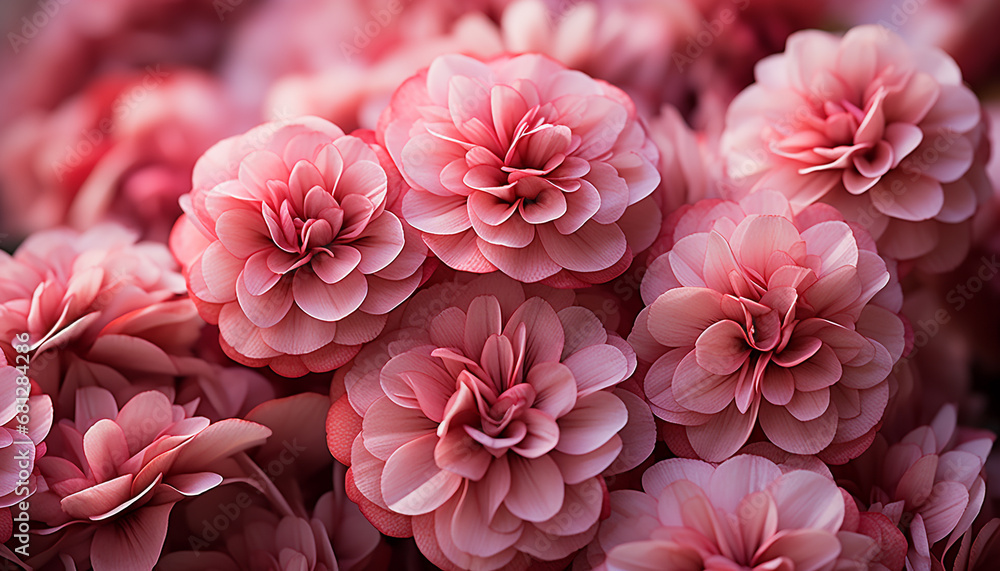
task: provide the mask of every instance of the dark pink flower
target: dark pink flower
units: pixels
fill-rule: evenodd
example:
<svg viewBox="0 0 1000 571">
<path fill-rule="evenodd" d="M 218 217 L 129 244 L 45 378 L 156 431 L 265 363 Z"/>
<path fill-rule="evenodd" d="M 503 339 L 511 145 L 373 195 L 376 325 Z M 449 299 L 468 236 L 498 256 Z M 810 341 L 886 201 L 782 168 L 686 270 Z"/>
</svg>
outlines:
<svg viewBox="0 0 1000 571">
<path fill-rule="evenodd" d="M 239 461 L 250 478 L 244 481 L 255 487 L 233 486 L 185 503 L 174 542 L 175 549 L 159 562 L 162 569 L 217 571 L 299 569 L 306 571 L 325 571 L 366 569 L 382 539 L 379 533 L 345 494 L 345 466 L 333 465 L 332 490 L 329 475 L 333 461 L 324 443 L 324 422 L 331 401 L 324 395 L 304 391 L 292 396 L 263 403 L 245 415 L 245 419 L 269 428 L 272 434 L 266 443 Z M 185 527 L 195 533 L 194 540 L 184 532 Z M 223 518 L 230 523 L 219 526 L 215 523 Z"/>
</svg>

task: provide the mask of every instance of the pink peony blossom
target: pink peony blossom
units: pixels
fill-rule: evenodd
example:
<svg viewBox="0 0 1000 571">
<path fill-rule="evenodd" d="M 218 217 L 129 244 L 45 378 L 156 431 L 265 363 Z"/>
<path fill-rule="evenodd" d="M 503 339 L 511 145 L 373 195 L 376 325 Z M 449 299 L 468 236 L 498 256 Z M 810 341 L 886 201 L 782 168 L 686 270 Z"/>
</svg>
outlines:
<svg viewBox="0 0 1000 571">
<path fill-rule="evenodd" d="M 36 461 L 47 488 L 34 496 L 32 518 L 51 526 L 45 534 L 58 533 L 61 538 L 55 545 L 67 544 L 85 548 L 74 552 L 79 566 L 89 561 L 96 571 L 111 570 L 135 571 L 153 568 L 165 537 L 171 507 L 186 496 L 195 496 L 221 484 L 221 462 L 240 451 L 263 443 L 271 433 L 266 427 L 240 419 L 229 419 L 212 424 L 207 418 L 191 416 L 197 402 L 173 406 L 167 396 L 155 390 L 137 394 L 119 410 L 110 391 L 91 386 L 77 390 L 75 419 L 59 421 L 57 438 L 50 437 L 48 455 Z M 29 563 L 37 566 L 60 554 L 55 547 L 37 553 Z"/>
<path fill-rule="evenodd" d="M 155 242 L 136 242 L 136 235 L 118 225 L 98 225 L 83 233 L 62 229 L 36 233 L 22 243 L 13 256 L 0 252 L 0 347 L 12 363 L 18 353 L 11 344 L 17 334 L 29 334 L 30 377 L 53 399 L 59 417 L 72 409 L 77 387 L 97 385 L 110 389 L 122 402 L 143 389 L 170 384 L 185 371 L 184 357 L 189 357 L 203 323 L 191 301 L 184 296 L 184 280 L 166 246 Z"/>
<path fill-rule="evenodd" d="M 386 321 L 385 314 L 411 295 L 422 280 L 426 251 L 417 234 L 393 213 L 402 183 L 384 152 L 370 141 L 370 134 L 345 135 L 337 126 L 312 116 L 293 121 L 269 123 L 214 145 L 196 164 L 192 192 L 181 199 L 186 215 L 177 223 L 170 244 L 185 268 L 189 292 L 203 317 L 220 328 L 220 340 L 229 357 L 249 366 L 268 366 L 287 377 L 332 370 L 352 358 L 361 344 L 376 338 Z"/>
<path fill-rule="evenodd" d="M 938 568 L 943 541 L 943 551 L 950 549 L 972 525 L 982 506 L 986 495 L 983 467 L 996 436 L 986 431 L 957 428 L 957 411 L 953 405 L 945 405 L 937 414 L 931 423 L 913 430 L 896 443 L 889 445 L 881 438 L 851 466 L 858 471 L 853 479 L 869 497 L 869 511 L 883 514 L 903 530 L 909 542 L 906 567 L 913 571 L 929 571 Z"/>
<path fill-rule="evenodd" d="M 756 66 L 756 82 L 735 99 L 727 112 L 723 151 L 728 157 L 730 176 L 743 179 L 754 188 L 778 189 L 787 195 L 796 211 L 818 199 L 838 207 L 847 219 L 861 223 L 870 231 L 883 255 L 903 260 L 915 260 L 922 269 L 941 272 L 957 265 L 969 249 L 970 218 L 978 206 L 990 196 L 990 186 L 983 169 L 988 151 L 979 101 L 961 81 L 961 73 L 953 60 L 936 48 L 912 48 L 891 31 L 877 26 L 858 26 L 841 38 L 819 31 L 801 31 L 790 36 L 785 53 L 764 59 Z"/>
<path fill-rule="evenodd" d="M 653 261 L 643 279 L 640 291 L 647 306 L 639 315 L 629 339 L 641 361 L 650 365 L 642 385 L 656 415 L 667 421 L 668 444 L 679 454 L 718 462 L 738 451 L 758 424 L 769 441 L 789 452 L 806 455 L 819 453 L 824 460 L 842 462 L 861 453 L 871 441 L 888 401 L 888 374 L 904 350 L 904 328 L 897 314 L 902 302 L 901 290 L 865 231 L 846 224 L 835 210 L 825 205 L 813 205 L 794 216 L 782 194 L 758 191 L 739 201 L 705 200 L 687 208 L 676 222 L 670 250 Z"/>
<path fill-rule="evenodd" d="M 625 270 L 635 254 L 649 246 L 658 231 L 659 212 L 649 196 L 660 180 L 656 169 L 657 153 L 627 96 L 616 88 L 539 55 L 504 57 L 486 62 L 455 55 L 437 58 L 428 69 L 407 80 L 397 91 L 380 121 L 379 135 L 411 188 L 403 197 L 403 215 L 422 235 L 429 248 L 445 263 L 458 270 L 482 273 L 498 270 L 523 282 L 545 281 L 559 287 L 581 287 L 610 280 Z"/>
<path fill-rule="evenodd" d="M 602 473 L 629 470 L 651 453 L 655 431 L 647 407 L 631 392 L 612 389 L 632 373 L 635 358 L 626 341 L 606 329 L 592 312 L 573 304 L 574 293 L 536 285 L 523 285 L 495 273 L 465 283 L 450 281 L 426 289 L 409 302 L 399 319 L 403 326 L 362 351 L 344 377 L 347 394 L 334 403 L 328 418 L 328 440 L 335 455 L 350 462 L 346 489 L 368 518 L 385 534 L 414 537 L 422 553 L 443 569 L 520 569 L 565 560 L 594 537 L 606 492 Z"/>
<path fill-rule="evenodd" d="M 687 571 L 743 569 L 757 571 L 787 570 L 802 571 L 830 571 L 834 569 L 842 550 L 838 534 L 845 520 L 845 503 L 841 492 L 829 476 L 806 470 L 784 470 L 766 458 L 750 455 L 739 455 L 715 466 L 702 461 L 687 459 L 665 460 L 648 469 L 642 477 L 643 491 L 616 491 L 611 494 L 611 516 L 602 523 L 598 537 L 599 547 L 607 554 L 602 569 L 619 571 L 657 569 Z"/>
</svg>

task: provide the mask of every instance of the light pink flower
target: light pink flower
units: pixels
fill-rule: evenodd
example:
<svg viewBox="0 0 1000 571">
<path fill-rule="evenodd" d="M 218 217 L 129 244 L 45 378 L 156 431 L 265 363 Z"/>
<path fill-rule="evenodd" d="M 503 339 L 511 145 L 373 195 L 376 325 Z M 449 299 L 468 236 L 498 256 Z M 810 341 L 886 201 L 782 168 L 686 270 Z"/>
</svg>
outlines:
<svg viewBox="0 0 1000 571">
<path fill-rule="evenodd" d="M 632 102 L 618 89 L 539 55 L 503 57 L 485 63 L 465 56 L 450 55 L 437 58 L 428 69 L 406 81 L 394 94 L 391 104 L 381 118 L 379 135 L 412 189 L 403 196 L 403 215 L 440 259 L 455 269 L 480 273 L 499 270 L 523 282 L 541 281 L 562 287 L 579 287 L 608 281 L 625 270 L 634 255 L 653 242 L 660 215 L 651 199 L 640 204 L 660 182 L 655 166 L 658 153 L 636 116 Z"/>
<path fill-rule="evenodd" d="M 901 291 L 865 231 L 846 224 L 834 208 L 815 204 L 794 216 L 786 199 L 778 193 L 756 192 L 739 201 L 705 200 L 688 207 L 675 226 L 672 249 L 652 262 L 643 279 L 640 293 L 648 306 L 639 315 L 629 339 L 641 362 L 651 364 L 642 384 L 656 415 L 668 422 L 668 442 L 677 454 L 721 462 L 744 444 L 757 425 L 776 446 L 796 454 L 822 454 L 823 460 L 843 462 L 861 453 L 870 442 L 888 401 L 887 375 L 904 350 L 904 329 L 897 314 L 902 301 Z"/>
<path fill-rule="evenodd" d="M 174 504 L 187 496 L 199 495 L 223 482 L 221 462 L 238 452 L 263 443 L 271 432 L 266 427 L 240 419 L 228 419 L 212 424 L 206 418 L 191 416 L 197 402 L 173 406 L 168 397 L 157 391 L 148 391 L 135 396 L 119 410 L 111 393 L 103 388 L 89 387 L 78 390 L 75 420 L 62 420 L 58 425 L 58 438 L 50 438 L 48 454 L 36 462 L 48 489 L 36 494 L 32 516 L 52 527 L 48 533 L 56 532 L 90 545 L 89 554 L 84 556 L 97 571 L 151 569 L 155 563 L 166 534 L 168 517 Z M 46 558 L 56 556 L 51 550 L 37 553 L 34 565 L 44 564 Z"/>
<path fill-rule="evenodd" d="M 44 393 L 52 396 L 59 417 L 72 409 L 77 387 L 97 385 L 110 389 L 119 399 L 126 399 L 145 388 L 170 384 L 183 372 L 180 358 L 188 356 L 203 324 L 190 300 L 185 295 L 184 280 L 167 248 L 160 243 L 136 242 L 136 235 L 115 224 L 99 225 L 83 233 L 62 229 L 36 233 L 22 243 L 13 256 L 0 252 L 0 347 L 12 363 L 17 353 L 11 343 L 17 334 L 28 333 L 31 378 L 37 382 Z"/>
<path fill-rule="evenodd" d="M 945 552 L 968 530 L 979 513 L 986 495 L 983 467 L 996 436 L 986 431 L 956 428 L 957 419 L 955 406 L 945 405 L 930 424 L 913 430 L 896 443 L 888 445 L 880 438 L 856 463 L 862 477 L 854 479 L 863 489 L 867 486 L 870 497 L 869 511 L 884 514 L 903 530 L 909 542 L 906 567 L 915 571 L 927 571 L 937 568 L 935 558 L 940 559 L 940 542 L 945 541 Z"/>
<path fill-rule="evenodd" d="M 902 260 L 916 260 L 921 268 L 938 272 L 958 265 L 969 248 L 969 218 L 990 194 L 990 185 L 983 171 L 985 140 L 980 105 L 974 94 L 962 84 L 961 72 L 953 60 L 936 48 L 912 48 L 891 31 L 877 26 L 858 26 L 842 38 L 820 31 L 801 31 L 790 36 L 785 53 L 764 59 L 756 66 L 756 82 L 737 97 L 728 110 L 723 145 L 731 177 L 743 179 L 754 188 L 778 189 L 789 197 L 795 210 L 820 199 L 839 208 L 847 219 L 863 224 L 877 241 L 881 254 Z"/>
<path fill-rule="evenodd" d="M 181 198 L 186 214 L 178 223 L 171 239 L 171 247 L 184 266 L 190 294 L 204 319 L 219 325 L 221 343 L 231 358 L 250 366 L 267 365 L 287 377 L 332 370 L 349 360 L 365 342 L 376 338 L 386 321 L 385 314 L 411 295 L 422 279 L 426 250 L 418 235 L 393 213 L 402 182 L 384 151 L 372 143 L 370 134 L 345 135 L 337 126 L 316 117 L 306 117 L 294 121 L 269 123 L 215 145 L 196 163 L 192 193 Z"/>
<path fill-rule="evenodd" d="M 403 327 L 361 351 L 344 378 L 347 394 L 334 404 L 328 418 L 328 442 L 336 455 L 350 450 L 347 492 L 382 532 L 402 536 L 413 534 L 422 553 L 444 569 L 518 569 L 566 559 L 593 539 L 606 493 L 602 473 L 629 470 L 651 453 L 655 431 L 646 405 L 630 392 L 611 389 L 629 376 L 634 367 L 633 353 L 624 340 L 607 330 L 592 312 L 573 304 L 573 292 L 523 284 L 494 273 L 466 283 L 446 282 L 420 292 L 400 315 Z"/>
<path fill-rule="evenodd" d="M 706 569 L 832 571 L 841 553 L 840 531 L 845 517 L 845 503 L 841 492 L 829 476 L 806 470 L 784 470 L 767 459 L 751 455 L 739 455 L 717 466 L 702 461 L 687 459 L 665 460 L 648 469 L 643 476 L 643 491 L 616 491 L 611 494 L 611 516 L 602 523 L 597 542 L 608 555 L 602 569 L 614 570 L 669 569 L 673 571 L 699 571 Z"/>
</svg>

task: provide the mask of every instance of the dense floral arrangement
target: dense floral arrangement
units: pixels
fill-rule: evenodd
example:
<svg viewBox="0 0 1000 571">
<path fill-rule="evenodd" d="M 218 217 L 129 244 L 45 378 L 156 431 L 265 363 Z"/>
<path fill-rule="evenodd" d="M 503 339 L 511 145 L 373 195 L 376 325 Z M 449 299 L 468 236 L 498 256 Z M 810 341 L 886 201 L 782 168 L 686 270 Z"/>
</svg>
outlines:
<svg viewBox="0 0 1000 571">
<path fill-rule="evenodd" d="M 1000 162 L 991 151 L 1000 136 L 1000 5 L 994 1 L 598 0 L 17 0 L 4 5 L 0 121 L 0 560 L 5 570 L 355 570 L 988 571 L 1000 557 L 1000 454 L 992 451 L 1000 421 Z"/>
</svg>

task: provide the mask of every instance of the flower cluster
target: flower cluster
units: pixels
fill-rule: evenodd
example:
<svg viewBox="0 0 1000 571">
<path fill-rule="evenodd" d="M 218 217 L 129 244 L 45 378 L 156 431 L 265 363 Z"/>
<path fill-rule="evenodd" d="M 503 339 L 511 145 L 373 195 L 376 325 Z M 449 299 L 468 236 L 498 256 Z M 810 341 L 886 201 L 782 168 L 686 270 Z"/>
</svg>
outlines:
<svg viewBox="0 0 1000 571">
<path fill-rule="evenodd" d="M 995 0 L 925 0 L 900 4 L 779 0 L 406 0 L 253 0 L 52 1 L 10 5 L 0 107 L 0 558 L 5 569 L 345 571 L 436 568 L 445 570 L 988 571 L 1000 553 L 1000 456 L 992 451 L 1000 418 L 1000 260 L 1000 160 L 990 149 L 999 136 L 1000 51 Z"/>
</svg>

